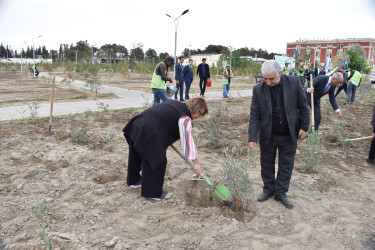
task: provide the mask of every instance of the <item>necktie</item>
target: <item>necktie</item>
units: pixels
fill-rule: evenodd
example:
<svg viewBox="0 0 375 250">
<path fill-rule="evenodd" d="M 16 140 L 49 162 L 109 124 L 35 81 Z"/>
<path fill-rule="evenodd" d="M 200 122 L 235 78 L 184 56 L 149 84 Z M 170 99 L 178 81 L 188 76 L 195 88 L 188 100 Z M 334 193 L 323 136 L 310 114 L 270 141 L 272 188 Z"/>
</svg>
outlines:
<svg viewBox="0 0 375 250">
<path fill-rule="evenodd" d="M 331 86 L 331 83 L 327 83 L 326 88 L 325 86 L 324 94 L 328 93 L 329 90 Z"/>
</svg>

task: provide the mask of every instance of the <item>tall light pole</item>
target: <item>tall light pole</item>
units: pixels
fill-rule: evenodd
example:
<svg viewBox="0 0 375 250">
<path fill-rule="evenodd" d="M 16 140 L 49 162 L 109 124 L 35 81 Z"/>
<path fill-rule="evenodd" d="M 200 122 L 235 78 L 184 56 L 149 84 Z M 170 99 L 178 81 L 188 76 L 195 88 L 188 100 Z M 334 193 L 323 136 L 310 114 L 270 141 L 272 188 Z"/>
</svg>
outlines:
<svg viewBox="0 0 375 250">
<path fill-rule="evenodd" d="M 34 39 L 40 38 L 42 35 L 39 35 L 39 36 L 32 39 L 33 45 L 33 59 L 34 67 L 33 72 L 34 70 L 33 75 L 34 77 L 35 75 L 35 70 L 36 72 L 35 67 L 35 56 L 34 43 Z"/>
<path fill-rule="evenodd" d="M 188 9 L 184 11 L 179 17 L 175 18 L 172 17 L 168 14 L 164 14 L 167 16 L 173 19 L 174 20 L 175 30 L 175 40 L 174 55 L 174 60 L 176 65 L 177 61 L 176 53 L 177 43 L 177 28 L 179 23 L 178 18 L 185 14 L 189 12 L 189 10 Z"/>
</svg>

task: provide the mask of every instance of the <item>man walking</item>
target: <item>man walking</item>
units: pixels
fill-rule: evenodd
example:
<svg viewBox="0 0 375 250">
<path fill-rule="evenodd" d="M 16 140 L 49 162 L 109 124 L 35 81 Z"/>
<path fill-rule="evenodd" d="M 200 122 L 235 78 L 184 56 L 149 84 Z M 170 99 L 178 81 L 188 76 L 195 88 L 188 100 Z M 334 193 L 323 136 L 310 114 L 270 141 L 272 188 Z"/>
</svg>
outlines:
<svg viewBox="0 0 375 250">
<path fill-rule="evenodd" d="M 191 59 L 189 59 L 189 63 L 188 65 L 184 67 L 183 71 L 183 75 L 185 84 L 185 100 L 189 100 L 190 99 L 189 94 L 190 87 L 193 80 L 193 73 L 192 68 L 193 60 Z"/>
<path fill-rule="evenodd" d="M 352 70 L 348 78 L 348 82 L 349 82 L 347 89 L 347 93 L 346 104 L 351 104 L 354 102 L 355 98 L 356 88 L 360 86 L 362 75 L 358 71 L 354 70 Z"/>
<path fill-rule="evenodd" d="M 231 80 L 233 77 L 233 73 L 230 68 L 231 65 L 229 64 L 226 65 L 226 70 L 224 70 L 223 77 L 222 82 L 223 80 L 223 98 L 228 98 L 228 93 L 230 89 Z"/>
<path fill-rule="evenodd" d="M 206 64 L 206 60 L 204 57 L 202 60 L 202 63 L 198 65 L 197 74 L 200 78 L 199 87 L 200 85 L 200 96 L 204 97 L 207 81 L 208 80 L 210 79 L 210 75 L 209 68 L 208 64 Z"/>
<path fill-rule="evenodd" d="M 160 62 L 155 68 L 152 78 L 151 85 L 152 91 L 154 95 L 154 102 L 153 106 L 155 106 L 160 103 L 160 99 L 164 102 L 168 100 L 169 99 L 167 93 L 166 95 L 167 84 L 166 86 L 166 81 L 171 81 L 169 82 L 173 83 L 173 79 L 168 77 L 167 75 L 168 71 L 168 67 L 171 67 L 174 63 L 174 58 L 172 57 L 168 57 L 164 62 Z"/>
<path fill-rule="evenodd" d="M 248 133 L 249 133 L 249 146 L 252 150 L 256 145 L 259 136 L 261 167 L 261 175 L 263 182 L 263 192 L 258 198 L 258 202 L 263 202 L 274 195 L 275 200 L 280 201 L 287 208 L 293 208 L 293 204 L 288 199 L 286 195 L 288 191 L 291 177 L 294 165 L 294 161 L 297 145 L 297 137 L 304 138 L 307 134 L 309 123 L 309 111 L 307 104 L 306 97 L 298 77 L 283 75 L 280 65 L 275 60 L 266 60 L 262 66 L 262 73 L 264 81 L 258 84 L 253 88 L 253 92 Z M 275 180 L 275 160 L 277 150 L 279 154 L 278 172 Z"/>
<path fill-rule="evenodd" d="M 175 93 L 175 100 L 179 99 L 177 97 L 179 90 L 180 92 L 180 102 L 185 101 L 183 98 L 183 67 L 182 63 L 184 62 L 184 57 L 182 56 L 180 57 L 179 58 L 179 63 L 176 64 L 175 69 L 175 75 L 176 87 L 177 89 Z"/>
<path fill-rule="evenodd" d="M 343 81 L 343 77 L 342 73 L 338 72 L 331 76 L 321 75 L 317 76 L 313 81 L 313 88 L 306 87 L 306 95 L 307 101 L 309 106 L 312 107 L 311 100 L 311 93 L 314 93 L 313 97 L 314 101 L 313 105 L 314 105 L 315 130 L 318 130 L 321 120 L 321 113 L 320 100 L 324 95 L 329 94 L 329 99 L 333 109 L 341 118 L 342 114 L 336 102 L 335 98 L 334 93 L 336 86 Z"/>
</svg>

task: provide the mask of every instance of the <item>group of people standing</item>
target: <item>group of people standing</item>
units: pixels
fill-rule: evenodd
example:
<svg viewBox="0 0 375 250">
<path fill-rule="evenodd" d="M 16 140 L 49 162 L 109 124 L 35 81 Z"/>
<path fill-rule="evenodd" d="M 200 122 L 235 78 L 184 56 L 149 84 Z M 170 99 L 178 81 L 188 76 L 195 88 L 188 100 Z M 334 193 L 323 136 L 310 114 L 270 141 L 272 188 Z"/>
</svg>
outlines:
<svg viewBox="0 0 375 250">
<path fill-rule="evenodd" d="M 194 75 L 192 66 L 194 61 L 190 58 L 187 66 L 183 66 L 185 59 L 183 56 L 178 58 L 178 62 L 175 66 L 175 74 L 174 78 L 176 86 L 176 90 L 174 94 L 174 99 L 183 102 L 190 99 L 189 93 L 191 85 L 194 79 Z M 174 65 L 174 57 L 168 57 L 164 62 L 160 62 L 156 67 L 153 74 L 151 84 L 152 91 L 154 95 L 154 106 L 169 99 L 167 93 L 167 81 L 173 83 L 173 78 L 167 77 L 168 69 Z M 198 64 L 196 75 L 199 76 L 200 97 L 204 97 L 207 85 L 207 82 L 210 82 L 210 68 L 204 57 L 199 65 Z M 230 64 L 227 64 L 222 77 L 223 85 L 223 98 L 228 98 L 228 94 L 233 76 L 233 72 L 230 67 Z M 184 92 L 184 87 L 185 89 L 185 95 Z"/>
<path fill-rule="evenodd" d="M 324 95 L 328 95 L 333 108 L 340 118 L 342 114 L 336 103 L 334 92 L 336 86 L 343 82 L 343 73 L 339 72 L 335 73 L 330 76 L 321 74 L 314 78 L 312 87 L 308 85 L 304 88 L 299 77 L 285 75 L 279 63 L 273 60 L 267 60 L 263 64 L 261 69 L 264 81 L 256 85 L 253 90 L 248 131 L 248 146 L 253 150 L 259 141 L 260 151 L 261 177 L 263 181 L 263 191 L 257 199 L 261 203 L 272 197 L 287 208 L 293 208 L 293 204 L 287 197 L 293 170 L 298 138 L 303 139 L 308 135 L 310 120 L 310 107 L 314 106 L 315 114 L 315 127 L 318 131 L 321 118 L 320 105 L 320 100 Z M 199 175 L 202 171 L 199 163 L 197 150 L 191 133 L 192 129 L 191 120 L 202 118 L 208 111 L 208 107 L 202 93 L 201 96 L 192 98 L 185 103 L 174 100 L 170 100 L 146 110 L 134 117 L 123 129 L 124 135 L 129 145 L 129 154 L 127 184 L 133 188 L 141 188 L 141 196 L 156 200 L 161 200 L 166 196 L 162 191 L 167 162 L 166 153 L 168 147 L 180 138 L 184 157 L 193 161 L 194 165 L 194 172 Z M 366 159 L 369 164 L 374 164 L 375 152 L 375 138 L 372 143 L 369 155 Z M 226 72 L 228 83 L 230 83 L 231 75 L 229 68 Z M 375 136 L 375 109 L 372 122 Z M 275 171 L 276 158 L 278 158 L 278 172 Z M 313 103 L 311 103 L 311 96 L 314 92 Z"/>
</svg>

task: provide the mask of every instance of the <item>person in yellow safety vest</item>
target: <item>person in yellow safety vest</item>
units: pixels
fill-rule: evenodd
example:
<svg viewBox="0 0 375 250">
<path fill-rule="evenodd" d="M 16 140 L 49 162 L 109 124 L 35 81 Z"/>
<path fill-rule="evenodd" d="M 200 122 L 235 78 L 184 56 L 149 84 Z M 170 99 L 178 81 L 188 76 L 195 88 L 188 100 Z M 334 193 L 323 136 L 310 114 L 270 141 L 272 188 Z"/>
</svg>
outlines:
<svg viewBox="0 0 375 250">
<path fill-rule="evenodd" d="M 163 62 L 161 62 L 156 66 L 152 77 L 151 84 L 152 91 L 154 95 L 154 101 L 153 106 L 154 106 L 160 103 L 160 99 L 164 102 L 168 100 L 169 98 L 166 92 L 167 88 L 166 81 L 170 81 L 172 84 L 174 79 L 167 76 L 168 71 L 168 67 L 171 67 L 174 63 L 174 59 L 173 57 L 169 57 Z"/>
<path fill-rule="evenodd" d="M 226 70 L 224 70 L 223 79 L 222 77 L 223 87 L 223 98 L 228 98 L 228 93 L 230 89 L 231 80 L 233 77 L 233 73 L 230 68 L 231 65 L 229 64 L 226 65 Z"/>
<path fill-rule="evenodd" d="M 289 69 L 288 65 L 289 67 L 289 62 L 285 62 L 285 68 L 284 66 L 283 74 L 289 76 Z"/>
<path fill-rule="evenodd" d="M 349 83 L 347 87 L 347 93 L 346 104 L 351 104 L 354 102 L 355 98 L 356 88 L 360 86 L 362 76 L 361 73 L 355 70 L 352 70 L 350 74 L 347 75 L 349 75 L 348 80 Z"/>
</svg>

